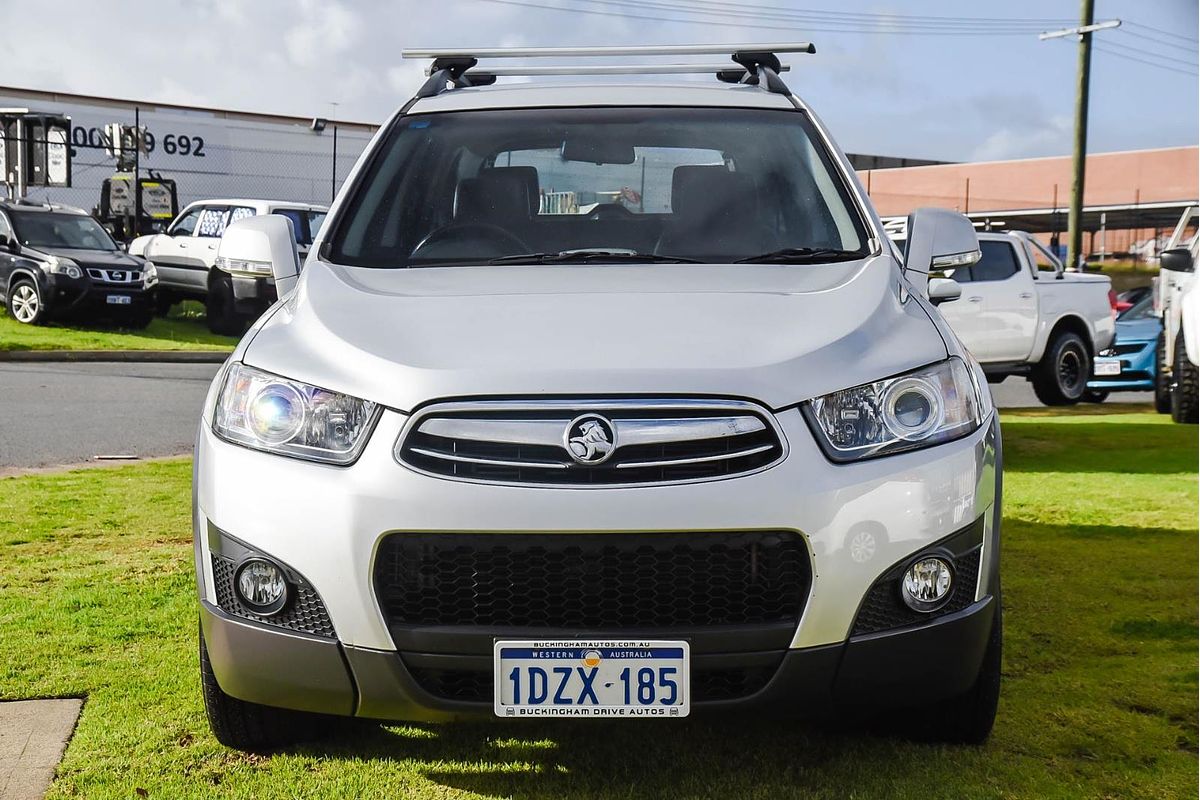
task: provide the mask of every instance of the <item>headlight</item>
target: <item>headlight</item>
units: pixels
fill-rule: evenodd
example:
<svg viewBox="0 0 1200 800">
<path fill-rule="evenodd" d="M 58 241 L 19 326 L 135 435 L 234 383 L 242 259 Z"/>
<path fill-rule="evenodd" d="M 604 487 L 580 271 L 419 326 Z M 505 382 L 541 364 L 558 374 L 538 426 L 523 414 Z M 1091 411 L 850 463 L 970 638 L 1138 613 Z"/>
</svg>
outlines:
<svg viewBox="0 0 1200 800">
<path fill-rule="evenodd" d="M 377 404 L 281 377 L 235 362 L 230 366 L 214 412 L 213 431 L 223 439 L 252 448 L 298 458 L 341 465 L 352 463 L 359 455 L 378 416 Z"/>
<path fill-rule="evenodd" d="M 50 255 L 44 267 L 47 271 L 53 274 L 60 274 L 72 279 L 78 279 L 82 277 L 82 272 L 79 266 L 73 260 Z"/>
<path fill-rule="evenodd" d="M 156 267 L 153 263 L 146 262 L 143 268 L 143 279 L 144 287 L 148 289 L 157 283 L 158 279 Z"/>
<path fill-rule="evenodd" d="M 803 408 L 826 454 L 835 461 L 849 461 L 915 449 L 960 438 L 978 429 L 986 415 L 984 402 L 980 398 L 976 382 L 964 362 L 958 358 L 951 359 L 907 374 L 836 392 L 811 400 Z"/>
</svg>

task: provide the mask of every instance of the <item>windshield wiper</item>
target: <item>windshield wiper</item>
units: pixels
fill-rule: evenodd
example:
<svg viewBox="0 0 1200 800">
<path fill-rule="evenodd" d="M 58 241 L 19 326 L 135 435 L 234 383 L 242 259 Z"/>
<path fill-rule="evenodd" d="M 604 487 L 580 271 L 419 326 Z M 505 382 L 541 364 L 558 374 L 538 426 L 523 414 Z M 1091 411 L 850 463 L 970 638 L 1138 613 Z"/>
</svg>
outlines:
<svg viewBox="0 0 1200 800">
<path fill-rule="evenodd" d="M 853 251 L 835 248 L 789 247 L 737 260 L 733 263 L 760 263 L 805 264 L 845 261 L 863 258 L 868 254 L 861 251 Z"/>
<path fill-rule="evenodd" d="M 677 256 L 642 253 L 635 250 L 622 248 L 585 248 L 554 252 L 530 253 L 499 257 L 490 260 L 488 264 L 524 264 L 600 262 L 615 263 L 701 263 L 696 260 Z"/>
</svg>

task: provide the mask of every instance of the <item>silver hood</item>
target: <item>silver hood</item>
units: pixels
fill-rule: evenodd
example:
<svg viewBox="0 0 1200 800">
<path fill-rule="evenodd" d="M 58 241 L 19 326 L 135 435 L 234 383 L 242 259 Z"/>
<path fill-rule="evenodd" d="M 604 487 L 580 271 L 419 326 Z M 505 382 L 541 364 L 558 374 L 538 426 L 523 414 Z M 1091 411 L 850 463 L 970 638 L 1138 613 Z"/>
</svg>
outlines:
<svg viewBox="0 0 1200 800">
<path fill-rule="evenodd" d="M 245 348 L 243 360 L 262 369 L 407 411 L 431 400 L 471 396 L 604 395 L 718 395 L 752 398 L 775 409 L 946 358 L 946 347 L 925 310 L 914 300 L 899 302 L 899 269 L 888 256 L 822 265 L 571 265 L 382 269 L 349 268 L 310 259 L 294 293 L 258 330 Z"/>
</svg>

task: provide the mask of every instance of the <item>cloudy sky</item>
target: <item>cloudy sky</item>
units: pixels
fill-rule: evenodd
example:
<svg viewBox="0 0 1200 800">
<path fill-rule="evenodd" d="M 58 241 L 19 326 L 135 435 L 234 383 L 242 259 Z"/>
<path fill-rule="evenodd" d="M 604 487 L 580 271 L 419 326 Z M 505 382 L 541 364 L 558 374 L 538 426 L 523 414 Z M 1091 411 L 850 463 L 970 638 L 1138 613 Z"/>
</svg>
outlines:
<svg viewBox="0 0 1200 800">
<path fill-rule="evenodd" d="M 1054 155 L 1070 152 L 1076 47 L 1067 40 L 1040 42 L 1035 34 L 1078 17 L 1079 0 L 1007 0 L 1003 2 L 851 0 L 473 0 L 114 0 L 108 2 L 0 0 L 6 31 L 0 42 L 0 84 L 17 87 L 372 122 L 381 121 L 419 85 L 423 64 L 400 61 L 402 47 L 541 46 L 689 43 L 799 39 L 817 42 L 818 55 L 795 57 L 789 84 L 825 118 L 846 151 L 955 160 Z M 1093 61 L 1090 150 L 1097 151 L 1197 144 L 1197 0 L 1097 0 L 1097 19 L 1123 18 L 1123 28 L 1095 35 L 1102 48 Z"/>
</svg>

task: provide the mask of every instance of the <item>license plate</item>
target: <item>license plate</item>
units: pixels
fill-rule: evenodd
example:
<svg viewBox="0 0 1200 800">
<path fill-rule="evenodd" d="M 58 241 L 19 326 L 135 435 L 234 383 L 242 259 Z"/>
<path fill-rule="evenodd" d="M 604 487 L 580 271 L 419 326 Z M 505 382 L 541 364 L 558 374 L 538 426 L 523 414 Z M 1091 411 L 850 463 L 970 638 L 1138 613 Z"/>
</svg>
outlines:
<svg viewBox="0 0 1200 800">
<path fill-rule="evenodd" d="M 124 295 L 107 295 L 107 304 L 126 305 L 131 304 L 132 296 Z"/>
<path fill-rule="evenodd" d="M 1097 359 L 1094 363 L 1094 374 L 1097 376 L 1117 376 L 1121 374 L 1121 363 L 1119 359 Z"/>
<path fill-rule="evenodd" d="M 507 718 L 534 717 L 687 717 L 690 710 L 690 649 L 687 641 L 593 641 L 563 640 L 555 641 L 496 641 L 494 648 L 494 714 Z"/>
</svg>

